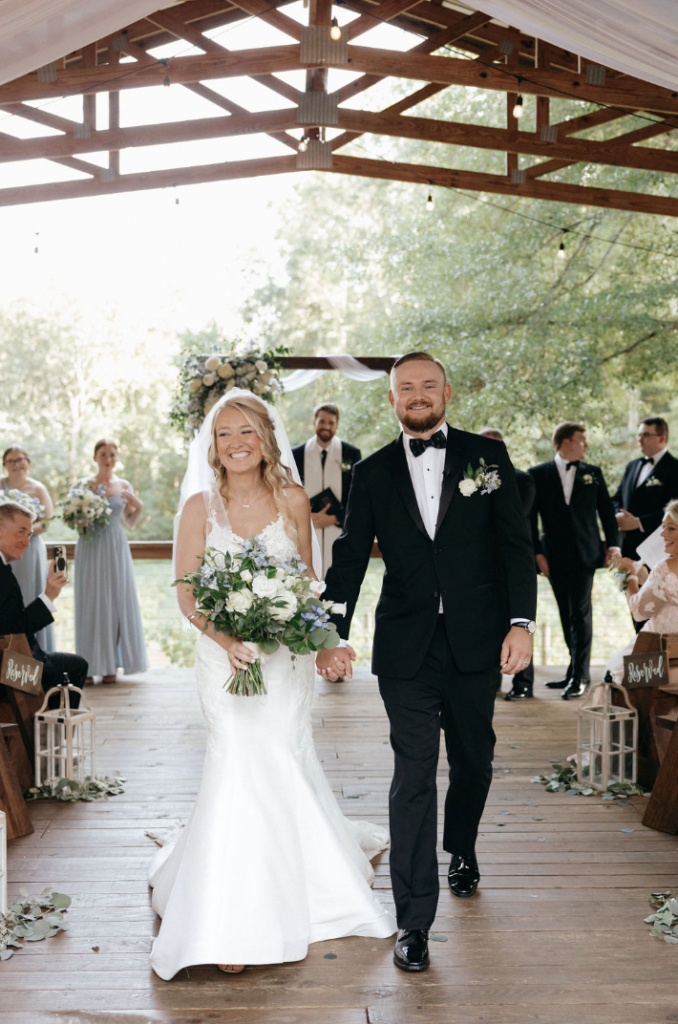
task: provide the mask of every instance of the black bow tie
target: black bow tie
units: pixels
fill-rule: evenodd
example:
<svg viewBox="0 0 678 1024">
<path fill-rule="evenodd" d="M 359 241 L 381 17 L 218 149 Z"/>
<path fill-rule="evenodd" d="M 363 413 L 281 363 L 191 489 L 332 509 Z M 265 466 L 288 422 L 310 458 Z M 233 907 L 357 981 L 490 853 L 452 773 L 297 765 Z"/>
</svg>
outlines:
<svg viewBox="0 0 678 1024">
<path fill-rule="evenodd" d="M 419 457 L 429 447 L 434 447 L 440 449 L 445 449 L 447 444 L 447 439 L 442 430 L 438 430 L 429 438 L 425 440 L 418 438 L 410 438 L 409 442 L 411 451 L 414 456 Z"/>
<path fill-rule="evenodd" d="M 640 461 L 643 465 L 648 464 L 654 465 L 654 459 L 653 457 L 643 456 Z"/>
<path fill-rule="evenodd" d="M 580 460 L 576 460 L 578 461 L 572 461 L 567 463 L 566 467 L 566 471 L 568 471 L 573 468 L 577 468 L 580 464 Z"/>
</svg>

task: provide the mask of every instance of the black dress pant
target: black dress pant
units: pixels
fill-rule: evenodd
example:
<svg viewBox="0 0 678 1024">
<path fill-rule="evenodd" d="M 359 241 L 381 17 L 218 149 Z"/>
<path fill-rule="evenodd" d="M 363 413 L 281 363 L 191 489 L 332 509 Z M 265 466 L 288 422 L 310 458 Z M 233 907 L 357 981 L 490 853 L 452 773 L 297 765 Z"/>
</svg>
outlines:
<svg viewBox="0 0 678 1024">
<path fill-rule="evenodd" d="M 64 677 L 66 674 L 70 683 L 79 688 L 83 688 L 88 670 L 88 664 L 85 659 L 75 654 L 57 653 L 48 653 L 44 652 L 42 657 L 43 665 L 42 685 L 45 692 L 53 687 L 63 685 L 66 681 Z M 59 702 L 57 693 L 50 698 L 50 708 L 58 707 Z M 79 695 L 71 695 L 71 707 L 77 707 L 79 703 Z"/>
<path fill-rule="evenodd" d="M 557 602 L 564 636 L 570 656 L 569 676 L 577 680 L 590 681 L 590 662 L 592 639 L 592 615 L 591 594 L 595 570 L 575 564 L 565 567 L 550 563 L 550 572 L 549 579 Z"/>
<path fill-rule="evenodd" d="M 495 737 L 492 725 L 499 668 L 471 674 L 461 674 L 454 661 L 441 616 L 422 666 L 414 679 L 379 678 L 379 688 L 390 720 L 390 737 L 396 763 L 389 798 L 390 824 L 390 867 L 399 929 L 429 929 L 435 917 L 439 889 L 437 851 L 437 797 L 436 776 L 440 747 L 440 729 L 444 731 L 449 772 L 449 785 L 445 802 L 443 846 L 448 853 L 470 855 L 474 850 L 478 827 L 491 782 Z"/>
</svg>

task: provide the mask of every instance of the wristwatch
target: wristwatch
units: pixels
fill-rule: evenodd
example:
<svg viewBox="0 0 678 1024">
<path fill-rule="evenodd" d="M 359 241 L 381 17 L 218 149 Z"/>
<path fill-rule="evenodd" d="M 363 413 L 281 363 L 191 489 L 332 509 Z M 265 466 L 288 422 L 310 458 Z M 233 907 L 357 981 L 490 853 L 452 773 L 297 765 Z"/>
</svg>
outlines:
<svg viewBox="0 0 678 1024">
<path fill-rule="evenodd" d="M 512 626 L 518 626 L 522 628 L 526 629 L 529 634 L 532 635 L 536 632 L 536 625 L 535 621 L 531 620 L 515 620 L 512 622 Z"/>
</svg>

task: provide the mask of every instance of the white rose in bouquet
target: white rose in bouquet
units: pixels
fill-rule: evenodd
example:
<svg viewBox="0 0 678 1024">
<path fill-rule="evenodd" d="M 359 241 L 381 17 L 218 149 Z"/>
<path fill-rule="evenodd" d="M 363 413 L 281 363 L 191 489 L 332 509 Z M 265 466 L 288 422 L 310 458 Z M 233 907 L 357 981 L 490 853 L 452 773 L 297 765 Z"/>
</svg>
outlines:
<svg viewBox="0 0 678 1024">
<path fill-rule="evenodd" d="M 347 603 L 334 603 L 331 609 L 331 613 L 335 615 L 340 615 L 345 616 L 347 612 Z"/>
<path fill-rule="evenodd" d="M 202 386 L 202 382 L 201 378 L 196 377 L 189 381 L 188 385 L 189 389 L 192 393 L 196 393 L 200 388 Z"/>
<path fill-rule="evenodd" d="M 229 379 L 234 376 L 234 370 L 231 364 L 227 362 L 225 362 L 218 367 L 217 372 L 219 377 L 223 379 Z"/>
<path fill-rule="evenodd" d="M 273 375 L 271 371 L 267 371 L 262 374 L 261 381 L 263 384 L 267 385 L 271 382 Z"/>
<path fill-rule="evenodd" d="M 203 376 L 202 381 L 203 385 L 207 387 L 211 387 L 216 381 L 216 375 L 212 373 L 208 373 Z"/>
<path fill-rule="evenodd" d="M 232 612 L 243 613 L 249 609 L 254 599 L 251 591 L 246 589 L 238 591 L 232 591 L 227 598 L 226 605 L 227 609 Z"/>
<path fill-rule="evenodd" d="M 252 584 L 252 590 L 259 598 L 271 598 L 275 597 L 279 590 L 279 584 L 275 578 L 269 578 L 265 576 L 260 576 L 255 578 Z"/>
<path fill-rule="evenodd" d="M 241 581 L 248 582 L 252 581 L 252 573 L 247 569 L 243 569 L 239 574 Z"/>
<path fill-rule="evenodd" d="M 268 368 L 267 363 L 263 360 L 260 359 L 255 362 L 255 367 L 260 373 L 264 373 Z"/>
<path fill-rule="evenodd" d="M 206 370 L 211 371 L 219 370 L 218 369 L 221 364 L 220 358 L 217 356 L 210 356 L 205 362 L 205 366 Z"/>
<path fill-rule="evenodd" d="M 290 620 L 296 612 L 298 604 L 297 599 L 294 594 L 288 592 L 284 592 L 277 597 L 277 603 L 281 604 L 281 607 L 276 607 L 271 610 L 272 617 L 280 622 L 286 622 Z"/>
<path fill-rule="evenodd" d="M 251 381 L 257 377 L 257 371 L 255 367 L 250 368 L 243 376 L 244 380 L 249 381 L 247 382 Z"/>
</svg>

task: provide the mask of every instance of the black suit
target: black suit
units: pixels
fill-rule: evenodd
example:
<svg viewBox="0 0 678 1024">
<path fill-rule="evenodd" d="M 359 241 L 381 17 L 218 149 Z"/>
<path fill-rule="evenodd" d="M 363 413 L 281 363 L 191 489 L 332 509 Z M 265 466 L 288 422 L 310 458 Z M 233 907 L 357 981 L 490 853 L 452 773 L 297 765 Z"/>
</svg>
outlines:
<svg viewBox="0 0 678 1024">
<path fill-rule="evenodd" d="M 536 485 L 536 495 L 531 517 L 535 554 L 544 554 L 549 564 L 549 577 L 558 606 L 565 640 L 570 654 L 569 676 L 577 680 L 590 681 L 590 657 L 592 638 L 591 593 L 595 569 L 604 565 L 605 553 L 598 525 L 599 516 L 608 548 L 619 545 L 614 509 L 600 468 L 583 462 L 568 472 L 576 473 L 569 506 L 565 501 L 563 488 L 555 459 L 529 469 Z M 543 533 L 540 539 L 538 529 L 538 516 L 541 520 Z"/>
<path fill-rule="evenodd" d="M 44 691 L 63 683 L 65 673 L 74 686 L 82 687 L 87 676 L 88 666 L 84 659 L 76 655 L 44 652 L 37 642 L 34 634 L 53 621 L 53 616 L 42 599 L 38 597 L 27 606 L 24 605 L 22 593 L 12 569 L 0 559 L 0 635 L 25 633 L 34 659 L 43 662 L 42 686 Z M 57 703 L 53 696 L 51 704 Z M 73 706 L 77 706 L 77 702 L 73 699 Z"/>
<path fill-rule="evenodd" d="M 529 473 L 516 468 L 515 471 L 519 494 L 526 521 L 529 523 L 536 495 L 536 485 L 534 479 Z M 513 688 L 528 688 L 531 694 L 534 681 L 534 663 L 532 659 L 527 667 L 516 673 L 513 679 Z"/>
<path fill-rule="evenodd" d="M 656 465 L 641 486 L 635 486 L 643 464 L 640 458 L 633 460 L 627 465 L 620 485 L 612 500 L 616 513 L 623 509 L 629 512 L 641 521 L 644 530 L 621 531 L 623 556 L 637 560 L 637 546 L 661 525 L 664 508 L 670 500 L 678 498 L 678 460 L 667 451 Z M 660 480 L 661 484 L 647 484 L 651 480 Z"/>
<path fill-rule="evenodd" d="M 342 440 L 342 463 L 350 463 L 352 468 L 341 472 L 342 484 L 341 507 L 337 517 L 339 526 L 343 528 L 345 513 L 351 486 L 354 464 L 361 460 L 361 451 L 356 447 Z M 291 448 L 303 485 L 305 476 L 304 460 L 306 443 Z M 340 495 L 336 495 L 338 500 Z"/>
<path fill-rule="evenodd" d="M 451 776 L 445 807 L 444 849 L 452 853 L 471 854 L 491 779 L 494 742 L 492 720 L 501 649 L 511 617 L 534 618 L 536 595 L 533 555 L 511 464 L 505 448 L 491 439 L 449 428 L 435 538 L 431 539 L 422 521 L 401 437 L 356 465 L 344 529 L 334 546 L 333 563 L 327 577 L 326 597 L 348 604 L 347 616 L 333 619 L 345 639 L 376 536 L 386 568 L 376 614 L 372 664 L 389 717 L 396 768 L 390 794 L 391 842 L 390 861 L 399 928 L 429 928 L 434 919 L 438 895 L 436 773 L 442 724 Z M 475 470 L 482 459 L 497 466 L 503 484 L 493 494 L 464 496 L 458 485 L 469 462 Z"/>
</svg>

